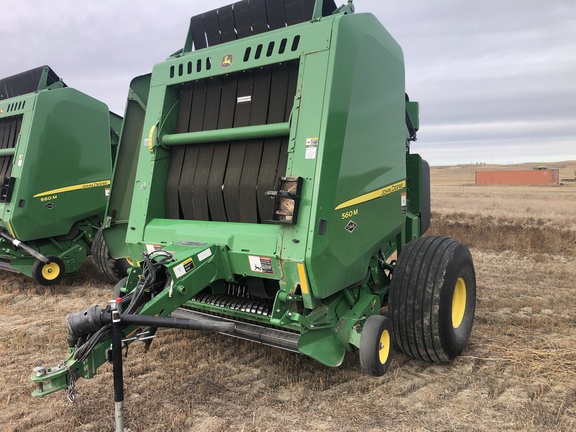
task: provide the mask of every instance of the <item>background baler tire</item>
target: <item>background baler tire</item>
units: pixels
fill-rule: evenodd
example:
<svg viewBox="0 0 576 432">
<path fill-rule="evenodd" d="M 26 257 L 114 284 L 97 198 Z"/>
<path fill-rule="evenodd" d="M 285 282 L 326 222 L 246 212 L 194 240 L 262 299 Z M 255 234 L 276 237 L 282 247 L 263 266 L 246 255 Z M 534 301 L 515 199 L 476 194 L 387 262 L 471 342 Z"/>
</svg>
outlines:
<svg viewBox="0 0 576 432">
<path fill-rule="evenodd" d="M 476 300 L 476 285 L 475 272 L 471 255 L 467 247 L 455 240 L 441 236 L 433 236 L 418 239 L 408 243 L 399 256 L 393 272 L 389 295 L 388 313 L 392 321 L 395 345 L 404 353 L 414 358 L 430 362 L 450 361 L 462 352 L 468 342 L 473 325 Z"/>
<path fill-rule="evenodd" d="M 382 376 L 387 370 L 393 358 L 392 335 L 392 325 L 389 319 L 381 315 L 374 315 L 367 318 L 363 327 L 361 335 L 359 355 L 360 359 L 360 364 L 362 372 L 370 376 Z"/>
<path fill-rule="evenodd" d="M 95 235 L 92 244 L 91 252 L 93 261 L 97 269 L 104 279 L 111 283 L 117 283 L 124 277 L 127 275 L 127 271 L 131 266 L 125 258 L 115 259 L 110 256 L 109 251 L 102 233 L 102 230 L 98 230 Z"/>
</svg>

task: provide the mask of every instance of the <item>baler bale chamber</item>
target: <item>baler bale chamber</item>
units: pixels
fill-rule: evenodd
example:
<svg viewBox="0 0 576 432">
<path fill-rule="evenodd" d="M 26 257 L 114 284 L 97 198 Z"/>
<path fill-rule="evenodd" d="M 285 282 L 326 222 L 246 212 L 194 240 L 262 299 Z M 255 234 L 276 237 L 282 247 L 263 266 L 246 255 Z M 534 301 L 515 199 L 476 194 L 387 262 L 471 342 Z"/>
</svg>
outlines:
<svg viewBox="0 0 576 432">
<path fill-rule="evenodd" d="M 450 360 L 465 348 L 472 328 L 475 300 L 475 275 L 469 251 L 464 245 L 445 237 L 421 237 L 430 224 L 429 165 L 408 150 L 418 128 L 418 105 L 405 94 L 403 53 L 398 45 L 372 14 L 355 14 L 351 2 L 338 8 L 332 0 L 244 0 L 192 18 L 184 49 L 154 67 L 151 76 L 138 78 L 135 83 L 150 82 L 148 91 L 137 99 L 146 101 L 141 128 L 131 134 L 143 137 L 133 145 L 140 153 L 133 180 L 113 182 L 106 237 L 126 233 L 126 246 L 111 238 L 112 256 L 127 254 L 139 264 L 117 288 L 126 314 L 179 317 L 205 323 L 232 322 L 235 327 L 222 333 L 302 353 L 330 366 L 340 366 L 347 351 L 359 352 L 362 371 L 371 375 L 383 375 L 392 359 L 392 343 L 412 357 L 434 362 Z M 111 342 L 100 327 L 109 328 L 110 310 L 95 307 L 67 317 L 72 355 L 62 367 L 31 379 L 45 384 L 35 395 L 47 394 L 68 386 L 71 377 L 91 377 L 105 358 Z M 125 196 L 126 189 L 133 193 L 129 212 L 113 208 L 115 195 Z M 144 332 L 145 328 L 126 324 L 124 334 Z M 387 305 L 387 317 L 380 314 Z"/>
<path fill-rule="evenodd" d="M 105 104 L 77 90 L 67 86 L 49 66 L 42 66 L 0 80 L 0 268 L 33 277 L 38 284 L 54 285 L 66 274 L 76 272 L 89 253 L 94 239 L 106 262 L 113 261 L 107 254 L 105 244 L 98 230 L 102 223 L 111 179 L 113 153 L 118 143 L 122 119 L 109 111 Z"/>
</svg>

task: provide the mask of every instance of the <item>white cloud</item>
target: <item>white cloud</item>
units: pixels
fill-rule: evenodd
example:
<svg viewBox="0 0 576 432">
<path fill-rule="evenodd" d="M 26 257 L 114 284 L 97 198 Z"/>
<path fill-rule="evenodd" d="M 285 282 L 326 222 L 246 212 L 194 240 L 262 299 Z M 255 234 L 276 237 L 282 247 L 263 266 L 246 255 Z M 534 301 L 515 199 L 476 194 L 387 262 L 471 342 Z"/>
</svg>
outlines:
<svg viewBox="0 0 576 432">
<path fill-rule="evenodd" d="M 576 138 L 576 31 L 576 3 L 572 0 L 487 0 L 472 2 L 457 0 L 415 0 L 407 2 L 403 0 L 355 0 L 357 13 L 370 12 L 375 14 L 402 46 L 405 54 L 407 74 L 407 90 L 412 99 L 421 102 L 421 126 L 419 146 L 424 143 L 457 158 L 461 155 L 464 162 L 471 157 L 457 143 L 460 137 L 490 144 L 496 139 L 507 140 L 493 147 L 494 154 L 507 153 L 507 146 L 518 151 L 513 144 L 533 136 L 550 143 Z M 122 114 L 130 78 L 150 72 L 152 66 L 183 46 L 191 16 L 233 2 L 228 0 L 187 1 L 169 0 L 158 2 L 135 0 L 82 2 L 75 0 L 56 0 L 49 2 L 18 0 L 0 13 L 0 76 L 8 76 L 44 64 L 50 65 L 67 83 L 108 103 L 112 110 Z M 553 153 L 564 154 L 564 147 L 549 146 L 539 154 L 543 159 Z"/>
</svg>

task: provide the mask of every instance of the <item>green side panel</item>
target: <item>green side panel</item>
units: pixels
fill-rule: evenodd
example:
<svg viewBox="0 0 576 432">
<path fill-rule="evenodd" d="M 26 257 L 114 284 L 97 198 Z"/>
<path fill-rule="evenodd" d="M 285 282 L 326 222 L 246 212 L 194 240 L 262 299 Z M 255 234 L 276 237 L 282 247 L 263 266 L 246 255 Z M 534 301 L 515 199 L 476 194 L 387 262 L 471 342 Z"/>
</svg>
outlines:
<svg viewBox="0 0 576 432">
<path fill-rule="evenodd" d="M 106 228 L 103 233 L 111 256 L 118 259 L 129 255 L 125 240 L 127 227 L 132 201 L 137 165 L 139 147 L 142 141 L 143 126 L 150 86 L 151 75 L 147 74 L 133 79 L 130 86 L 120 140 L 117 153 L 109 200 L 106 213 Z"/>
<path fill-rule="evenodd" d="M 407 168 L 408 204 L 408 210 L 406 224 L 406 242 L 416 239 L 422 236 L 429 228 L 431 216 L 430 193 L 430 177 L 429 166 L 425 160 L 424 162 L 419 154 L 407 154 L 406 159 Z"/>
<path fill-rule="evenodd" d="M 104 213 L 106 189 L 109 185 L 111 173 L 110 126 L 109 110 L 105 104 L 71 88 L 64 88 L 39 92 L 36 97 L 33 110 L 25 113 L 20 138 L 17 145 L 12 176 L 17 179 L 13 196 L 4 213 L 4 222 L 10 222 L 17 238 L 22 241 L 68 234 L 75 222 Z"/>
<path fill-rule="evenodd" d="M 371 14 L 359 14 L 335 19 L 329 68 L 330 72 L 326 79 L 327 90 L 325 100 L 319 101 L 324 107 L 324 115 L 318 148 L 318 159 L 322 161 L 317 167 L 313 188 L 317 193 L 313 198 L 306 262 L 314 294 L 321 299 L 365 278 L 370 257 L 388 242 L 393 240 L 404 224 L 402 197 L 405 193 L 406 165 L 405 161 L 406 147 L 404 76 L 403 55 L 401 49 L 388 33 Z"/>
<path fill-rule="evenodd" d="M 408 101 L 407 100 L 406 105 L 407 112 L 413 127 L 417 132 L 419 129 L 419 103 L 414 101 Z"/>
<path fill-rule="evenodd" d="M 123 123 L 123 118 L 118 115 L 114 113 L 110 112 L 110 134 L 111 154 L 113 163 L 116 160 L 119 141 Z"/>
</svg>

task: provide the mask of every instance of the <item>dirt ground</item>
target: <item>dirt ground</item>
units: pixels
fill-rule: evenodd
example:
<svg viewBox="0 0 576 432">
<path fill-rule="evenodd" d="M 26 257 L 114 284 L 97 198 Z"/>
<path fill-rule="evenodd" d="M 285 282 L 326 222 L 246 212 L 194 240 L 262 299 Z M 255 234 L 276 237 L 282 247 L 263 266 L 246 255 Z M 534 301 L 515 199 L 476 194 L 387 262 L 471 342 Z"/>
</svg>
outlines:
<svg viewBox="0 0 576 432">
<path fill-rule="evenodd" d="M 432 169 L 433 223 L 430 232 L 451 236 L 469 245 L 475 261 L 478 282 L 476 321 L 468 348 L 453 363 L 437 365 L 414 360 L 397 352 L 389 372 L 379 379 L 361 375 L 357 356 L 349 354 L 341 368 L 327 368 L 304 356 L 221 336 L 188 331 L 162 330 L 147 354 L 138 344 L 131 348 L 124 366 L 126 428 L 135 431 L 379 431 L 384 430 L 407 431 L 576 431 L 576 184 L 552 187 L 473 187 L 473 166 Z M 108 300 L 112 287 L 100 281 L 89 259 L 80 272 L 53 288 L 40 288 L 24 276 L 2 273 L 0 289 L 0 431 L 114 431 L 111 365 L 104 365 L 94 379 L 79 381 L 77 401 L 70 403 L 62 393 L 39 399 L 29 396 L 34 387 L 28 380 L 34 365 L 56 366 L 66 355 L 64 315 Z M 562 168 L 570 174 L 576 167 L 575 160 Z"/>
</svg>

